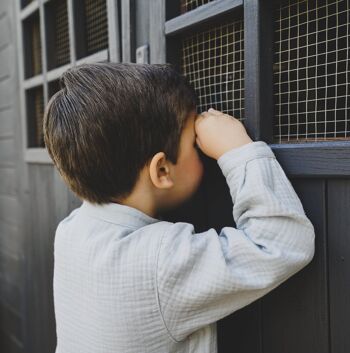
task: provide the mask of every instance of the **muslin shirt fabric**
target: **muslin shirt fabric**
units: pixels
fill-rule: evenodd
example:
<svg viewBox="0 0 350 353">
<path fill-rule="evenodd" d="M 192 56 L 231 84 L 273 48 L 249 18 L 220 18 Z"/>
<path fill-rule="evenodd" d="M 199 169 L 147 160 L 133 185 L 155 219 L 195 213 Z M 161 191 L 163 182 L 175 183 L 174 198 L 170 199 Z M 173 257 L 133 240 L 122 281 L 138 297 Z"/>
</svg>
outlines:
<svg viewBox="0 0 350 353">
<path fill-rule="evenodd" d="M 307 265 L 314 257 L 315 228 L 305 214 L 302 204 L 269 145 L 263 141 L 255 141 L 226 152 L 217 161 L 229 187 L 233 205 L 232 213 L 237 228 L 226 226 L 219 233 L 212 228 L 196 234 L 193 224 L 183 222 L 174 223 L 154 218 L 133 207 L 114 203 L 99 205 L 85 201 L 58 224 L 55 235 L 53 290 L 57 340 L 56 353 L 217 353 L 217 321 L 265 295 Z"/>
</svg>

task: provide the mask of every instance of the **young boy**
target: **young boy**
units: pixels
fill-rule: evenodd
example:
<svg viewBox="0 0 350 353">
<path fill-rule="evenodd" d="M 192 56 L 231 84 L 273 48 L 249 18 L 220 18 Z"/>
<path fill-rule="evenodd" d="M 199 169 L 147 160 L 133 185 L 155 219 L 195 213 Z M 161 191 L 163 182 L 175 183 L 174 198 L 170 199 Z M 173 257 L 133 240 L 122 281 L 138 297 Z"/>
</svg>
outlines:
<svg viewBox="0 0 350 353">
<path fill-rule="evenodd" d="M 252 141 L 239 120 L 215 110 L 196 115 L 196 94 L 186 79 L 168 64 L 97 63 L 86 64 L 69 69 L 61 76 L 61 90 L 50 99 L 44 113 L 44 136 L 48 151 L 65 182 L 84 202 L 60 222 L 56 231 L 54 247 L 54 299 L 57 339 L 56 353 L 151 353 L 186 352 L 209 353 L 217 352 L 216 321 L 257 300 L 307 265 L 314 256 L 314 228 L 305 214 L 301 203 L 270 147 L 264 141 Z M 203 175 L 203 169 L 197 148 L 210 157 L 216 159 L 228 184 L 233 204 L 233 216 L 237 227 L 223 227 L 219 234 L 213 228 L 197 234 L 192 224 L 182 222 L 172 223 L 158 218 L 159 212 L 181 204 L 195 192 Z"/>
</svg>

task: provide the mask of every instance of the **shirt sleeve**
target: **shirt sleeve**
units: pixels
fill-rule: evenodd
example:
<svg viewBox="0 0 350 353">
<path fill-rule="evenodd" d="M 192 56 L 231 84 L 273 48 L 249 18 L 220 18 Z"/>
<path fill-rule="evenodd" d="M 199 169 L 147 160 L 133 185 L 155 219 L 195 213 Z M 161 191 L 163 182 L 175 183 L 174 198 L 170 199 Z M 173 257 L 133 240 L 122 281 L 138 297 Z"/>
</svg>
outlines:
<svg viewBox="0 0 350 353">
<path fill-rule="evenodd" d="M 171 224 L 163 236 L 158 254 L 156 278 L 158 302 L 163 321 L 171 338 L 177 342 L 182 340 L 195 331 L 228 315 L 260 298 L 307 265 L 314 257 L 314 227 L 305 214 L 301 202 L 271 149 L 264 141 L 256 141 L 226 152 L 217 161 L 228 184 L 233 204 L 233 216 L 237 227 L 223 227 L 219 234 L 212 228 L 204 232 L 195 233 L 193 224 L 181 222 Z"/>
</svg>

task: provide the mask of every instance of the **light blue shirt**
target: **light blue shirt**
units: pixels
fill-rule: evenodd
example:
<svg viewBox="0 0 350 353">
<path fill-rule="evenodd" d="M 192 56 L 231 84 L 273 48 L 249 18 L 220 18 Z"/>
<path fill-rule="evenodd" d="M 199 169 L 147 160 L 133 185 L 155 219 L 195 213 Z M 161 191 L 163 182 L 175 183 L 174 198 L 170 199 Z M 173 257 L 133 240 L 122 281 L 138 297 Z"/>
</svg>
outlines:
<svg viewBox="0 0 350 353">
<path fill-rule="evenodd" d="M 84 201 L 82 205 L 60 222 L 56 231 L 54 247 L 54 303 L 56 323 L 57 343 L 56 353 L 217 353 L 216 321 L 251 303 L 272 290 L 307 265 L 313 259 L 315 235 L 313 225 L 306 216 L 298 197 L 270 147 L 264 141 L 256 141 L 227 152 L 217 162 L 228 184 L 233 204 L 233 216 L 237 227 L 223 227 L 219 234 L 212 228 L 204 232 L 196 233 L 192 224 L 181 222 L 173 223 L 153 218 L 134 208 L 114 203 L 97 205 Z"/>
</svg>

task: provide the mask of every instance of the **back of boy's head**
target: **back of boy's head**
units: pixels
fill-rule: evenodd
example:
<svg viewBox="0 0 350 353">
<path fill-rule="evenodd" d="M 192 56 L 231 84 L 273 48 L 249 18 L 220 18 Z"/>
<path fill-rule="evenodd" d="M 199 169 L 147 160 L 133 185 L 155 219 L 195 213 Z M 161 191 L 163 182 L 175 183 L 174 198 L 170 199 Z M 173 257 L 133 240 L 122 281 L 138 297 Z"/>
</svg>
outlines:
<svg viewBox="0 0 350 353">
<path fill-rule="evenodd" d="M 74 193 L 81 198 L 90 202 L 100 204 L 111 202 L 111 198 L 123 198 L 129 195 L 135 186 L 141 170 L 157 152 L 164 152 L 168 160 L 176 165 L 181 133 L 191 111 L 196 110 L 197 97 L 195 91 L 184 76 L 177 72 L 171 64 L 98 63 L 80 65 L 69 69 L 60 76 L 60 90 L 52 96 L 45 109 L 43 125 L 45 144 L 49 154 L 62 177 Z"/>
</svg>

